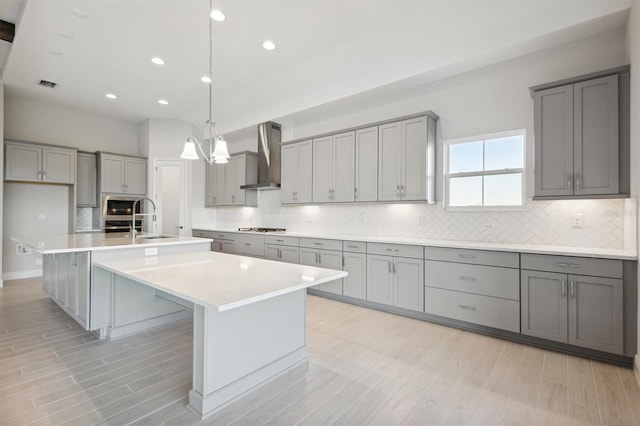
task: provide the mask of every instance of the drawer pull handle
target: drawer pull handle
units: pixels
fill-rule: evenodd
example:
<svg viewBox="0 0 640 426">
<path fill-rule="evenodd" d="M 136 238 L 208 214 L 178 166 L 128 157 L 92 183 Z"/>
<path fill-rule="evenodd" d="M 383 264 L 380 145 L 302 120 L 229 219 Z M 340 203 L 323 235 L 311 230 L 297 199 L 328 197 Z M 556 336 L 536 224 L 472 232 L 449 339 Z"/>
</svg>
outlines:
<svg viewBox="0 0 640 426">
<path fill-rule="evenodd" d="M 472 306 L 464 305 L 457 305 L 461 308 L 466 310 L 475 311 L 477 310 L 476 307 Z"/>
<path fill-rule="evenodd" d="M 563 278 L 563 280 L 561 280 L 561 297 L 563 297 L 563 299 L 566 295 L 566 282 Z"/>
<path fill-rule="evenodd" d="M 463 281 L 474 282 L 476 281 L 476 279 L 475 277 L 463 276 L 459 276 L 459 279 Z"/>
<path fill-rule="evenodd" d="M 392 250 L 395 252 L 399 252 L 401 250 L 397 249 Z"/>
<path fill-rule="evenodd" d="M 284 240 L 280 239 L 276 239 L 277 242 L 284 242 Z"/>
<path fill-rule="evenodd" d="M 580 264 L 567 263 L 563 263 L 559 262 L 555 264 L 560 267 L 578 268 L 580 267 Z"/>
<path fill-rule="evenodd" d="M 392 250 L 393 249 L 387 248 L 386 251 L 391 252 Z"/>
<path fill-rule="evenodd" d="M 350 248 L 357 249 L 358 247 L 359 246 L 349 245 L 346 247 Z"/>
<path fill-rule="evenodd" d="M 463 254 L 462 254 L 457 255 L 461 258 L 466 259 L 475 259 L 476 257 L 475 255 Z"/>
<path fill-rule="evenodd" d="M 252 244 L 248 243 L 244 243 L 245 246 L 249 246 Z"/>
<path fill-rule="evenodd" d="M 324 243 L 314 242 L 314 245 L 317 245 L 322 246 L 323 244 Z"/>
</svg>

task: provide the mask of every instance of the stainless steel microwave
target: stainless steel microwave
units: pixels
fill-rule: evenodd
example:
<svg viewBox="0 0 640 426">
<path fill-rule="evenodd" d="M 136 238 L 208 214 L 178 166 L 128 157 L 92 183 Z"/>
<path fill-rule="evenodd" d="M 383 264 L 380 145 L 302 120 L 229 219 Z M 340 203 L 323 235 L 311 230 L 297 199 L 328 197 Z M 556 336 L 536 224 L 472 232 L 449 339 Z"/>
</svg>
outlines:
<svg viewBox="0 0 640 426">
<path fill-rule="evenodd" d="M 102 199 L 102 222 L 109 220 L 133 220 L 133 206 L 136 200 L 140 199 L 140 197 L 132 197 L 113 195 L 105 195 Z M 140 200 L 136 205 L 136 214 L 144 213 L 143 208 L 144 201 Z"/>
</svg>

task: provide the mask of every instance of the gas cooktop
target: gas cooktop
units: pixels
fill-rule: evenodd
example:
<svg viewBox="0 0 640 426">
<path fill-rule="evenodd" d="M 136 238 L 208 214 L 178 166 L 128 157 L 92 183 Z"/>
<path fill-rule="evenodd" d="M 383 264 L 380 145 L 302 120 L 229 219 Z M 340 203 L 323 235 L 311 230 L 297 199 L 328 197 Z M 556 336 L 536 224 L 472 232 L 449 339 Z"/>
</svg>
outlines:
<svg viewBox="0 0 640 426">
<path fill-rule="evenodd" d="M 256 227 L 248 227 L 246 228 L 238 228 L 238 231 L 262 232 L 284 232 L 287 230 L 283 228 L 276 228 Z"/>
</svg>

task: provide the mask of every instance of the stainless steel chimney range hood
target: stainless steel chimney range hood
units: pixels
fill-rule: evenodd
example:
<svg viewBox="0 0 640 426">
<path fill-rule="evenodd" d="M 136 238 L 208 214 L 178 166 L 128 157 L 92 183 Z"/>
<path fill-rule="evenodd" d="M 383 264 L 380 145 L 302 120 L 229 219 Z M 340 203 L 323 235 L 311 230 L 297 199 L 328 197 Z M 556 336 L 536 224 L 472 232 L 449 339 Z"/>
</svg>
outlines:
<svg viewBox="0 0 640 426">
<path fill-rule="evenodd" d="M 269 190 L 280 189 L 281 175 L 281 125 L 274 122 L 266 122 L 258 125 L 258 171 L 257 173 L 258 179 L 256 184 L 243 185 L 239 188 L 247 190 Z"/>
</svg>

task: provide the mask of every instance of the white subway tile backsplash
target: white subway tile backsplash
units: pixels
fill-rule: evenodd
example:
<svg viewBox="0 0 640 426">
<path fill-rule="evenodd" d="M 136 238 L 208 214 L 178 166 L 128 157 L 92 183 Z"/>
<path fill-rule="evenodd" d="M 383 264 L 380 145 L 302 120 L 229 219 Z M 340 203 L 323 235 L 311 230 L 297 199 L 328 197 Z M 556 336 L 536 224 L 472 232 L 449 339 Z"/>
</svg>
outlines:
<svg viewBox="0 0 640 426">
<path fill-rule="evenodd" d="M 290 231 L 320 233 L 410 237 L 434 239 L 556 245 L 621 249 L 636 246 L 634 228 L 630 229 L 636 217 L 636 201 L 623 199 L 587 200 L 527 201 L 524 211 L 510 212 L 446 212 L 441 205 L 413 204 L 324 205 L 288 207 L 280 205 L 280 191 L 265 191 L 258 194 L 258 208 L 220 208 L 203 210 L 215 210 L 215 227 L 232 228 L 243 226 L 283 227 Z M 582 214 L 584 222 L 582 228 L 572 228 L 570 219 L 573 214 Z M 207 222 L 210 227 L 214 222 Z"/>
</svg>

